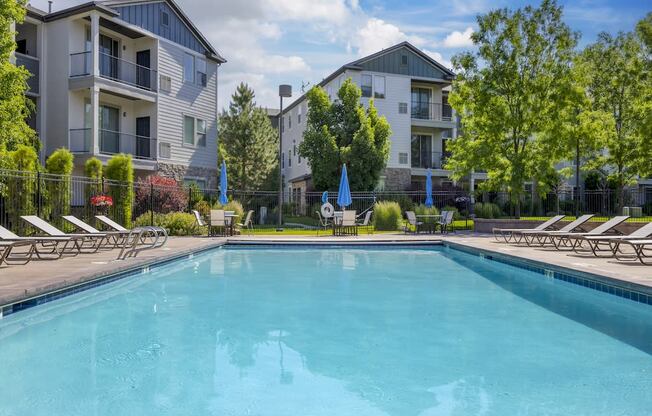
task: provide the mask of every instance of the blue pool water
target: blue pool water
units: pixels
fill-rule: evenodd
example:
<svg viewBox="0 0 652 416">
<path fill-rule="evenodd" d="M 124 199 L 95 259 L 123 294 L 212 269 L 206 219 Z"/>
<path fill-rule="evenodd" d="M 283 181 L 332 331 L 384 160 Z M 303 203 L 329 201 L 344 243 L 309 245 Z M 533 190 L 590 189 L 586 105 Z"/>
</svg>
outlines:
<svg viewBox="0 0 652 416">
<path fill-rule="evenodd" d="M 310 248 L 267 249 L 223 248 L 11 315 L 0 321 L 0 415 L 523 415 L 650 415 L 652 411 L 652 307 L 449 249 L 364 249 Z"/>
</svg>

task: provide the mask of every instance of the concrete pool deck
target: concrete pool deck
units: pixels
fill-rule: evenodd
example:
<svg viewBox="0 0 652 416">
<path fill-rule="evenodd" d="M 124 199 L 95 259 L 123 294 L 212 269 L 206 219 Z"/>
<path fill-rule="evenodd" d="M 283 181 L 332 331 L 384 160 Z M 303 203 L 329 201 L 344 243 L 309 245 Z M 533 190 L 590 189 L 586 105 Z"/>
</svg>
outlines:
<svg viewBox="0 0 652 416">
<path fill-rule="evenodd" d="M 356 237 L 340 237 L 324 236 L 318 237 L 269 235 L 243 236 L 228 238 L 184 237 L 171 237 L 165 247 L 140 253 L 138 257 L 122 261 L 116 261 L 117 250 L 75 256 L 53 261 L 33 261 L 27 265 L 1 266 L 0 271 L 0 307 L 23 301 L 48 293 L 100 279 L 113 274 L 128 271 L 222 245 L 228 241 L 235 243 L 286 243 L 307 244 L 324 243 L 328 244 L 407 243 L 447 242 L 470 248 L 531 261 L 553 265 L 564 269 L 601 276 L 623 282 L 628 286 L 635 285 L 644 288 L 652 294 L 652 267 L 633 262 L 619 262 L 613 259 L 606 259 L 584 256 L 542 248 L 519 247 L 495 242 L 491 236 L 466 233 L 443 235 L 408 235 L 398 234 L 362 234 Z"/>
</svg>

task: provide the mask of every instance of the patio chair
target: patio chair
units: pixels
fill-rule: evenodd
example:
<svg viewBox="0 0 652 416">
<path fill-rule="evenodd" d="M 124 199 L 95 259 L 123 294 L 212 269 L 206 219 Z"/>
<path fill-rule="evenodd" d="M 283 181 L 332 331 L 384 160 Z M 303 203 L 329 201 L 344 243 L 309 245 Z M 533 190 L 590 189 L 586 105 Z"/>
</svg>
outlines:
<svg viewBox="0 0 652 416">
<path fill-rule="evenodd" d="M 357 235 L 356 216 L 356 210 L 344 210 L 342 213 L 342 217 L 340 222 L 336 224 L 334 228 L 335 234 L 340 236 L 345 235 Z"/>
<path fill-rule="evenodd" d="M 434 228 L 435 232 L 438 225 L 442 234 L 449 232 L 449 228 L 453 228 L 452 227 L 455 211 L 442 211 L 441 216 L 441 220 L 435 223 Z"/>
<path fill-rule="evenodd" d="M 29 254 L 30 259 L 35 254 L 39 260 L 55 260 L 60 258 L 64 254 L 75 255 L 79 253 L 75 244 L 77 242 L 70 237 L 48 237 L 38 236 L 22 237 L 15 234 L 4 227 L 0 226 L 0 242 L 6 244 L 17 243 L 24 243 L 25 245 L 34 244 L 34 252 Z M 5 257 L 9 257 L 14 248 L 12 247 L 8 252 L 4 253 Z M 17 244 L 14 247 L 21 245 Z"/>
<path fill-rule="evenodd" d="M 418 221 L 416 215 L 414 211 L 405 211 L 406 219 L 404 227 L 404 232 L 407 233 L 411 231 L 410 226 L 414 227 L 414 233 L 418 234 L 424 226 L 424 222 Z"/>
<path fill-rule="evenodd" d="M 314 212 L 318 215 L 317 216 L 319 221 L 319 226 L 317 230 L 317 236 L 319 236 L 320 231 L 327 231 L 331 224 L 330 223 L 327 218 L 326 218 L 322 216 L 320 211 L 318 210 Z"/>
<path fill-rule="evenodd" d="M 614 243 L 620 240 L 643 240 L 652 237 L 652 221 L 635 230 L 629 234 L 618 236 L 607 235 L 595 236 L 585 236 L 581 238 L 588 244 L 593 255 L 597 257 L 614 257 L 614 252 L 613 254 L 614 247 L 619 250 L 619 246 Z M 605 251 L 609 253 L 606 255 L 601 255 L 601 253 Z M 580 252 L 577 248 L 575 251 L 579 254 Z"/>
<path fill-rule="evenodd" d="M 209 231 L 209 236 L 227 236 L 227 223 L 224 210 L 210 210 Z"/>
<path fill-rule="evenodd" d="M 237 225 L 240 230 L 244 229 L 248 229 L 247 230 L 250 235 L 253 234 L 253 217 L 254 211 L 250 209 L 247 213 L 243 222 L 238 224 Z"/>
<path fill-rule="evenodd" d="M 637 259 L 644 265 L 652 266 L 652 261 L 646 261 L 646 259 L 652 258 L 652 239 L 637 239 L 633 240 L 627 239 L 614 239 L 612 251 L 614 257 L 619 261 Z M 622 244 L 630 246 L 635 253 L 631 254 L 625 253 L 621 248 Z"/>
<path fill-rule="evenodd" d="M 22 241 L 0 241 L 0 265 L 5 262 L 7 265 L 18 264 L 25 264 L 32 260 L 32 256 L 35 250 L 36 244 L 33 240 L 26 240 Z M 11 256 L 13 249 L 21 246 L 28 246 L 29 248 L 26 253 L 22 253 L 17 256 Z"/>
<path fill-rule="evenodd" d="M 549 219 L 536 227 L 528 229 L 520 228 L 493 228 L 492 232 L 496 241 L 501 242 L 500 236 L 507 244 L 513 240 L 518 243 L 522 240 L 523 236 L 521 232 L 526 231 L 541 231 L 552 230 L 556 223 L 557 223 L 566 216 L 564 215 L 558 215 Z M 516 240 L 516 236 L 520 236 L 517 242 Z"/>
<path fill-rule="evenodd" d="M 582 247 L 582 243 L 586 241 L 584 237 L 599 236 L 616 233 L 615 228 L 629 218 L 629 216 L 617 216 L 585 233 L 576 233 L 570 232 L 566 233 L 558 232 L 554 232 L 550 233 L 550 237 L 554 246 L 558 250 L 577 250 Z"/>
<path fill-rule="evenodd" d="M 356 222 L 356 227 L 359 228 L 366 228 L 367 232 L 367 234 L 371 234 L 371 230 L 372 232 L 373 228 L 371 225 L 371 217 L 374 211 L 370 210 L 365 213 L 364 218 L 361 222 Z"/>
<path fill-rule="evenodd" d="M 167 230 L 162 227 L 154 226 L 139 227 L 132 229 L 128 229 L 117 223 L 106 216 L 102 215 L 96 215 L 95 218 L 108 227 L 112 230 L 117 231 L 130 233 L 131 232 L 137 232 L 142 229 L 146 229 L 151 233 L 156 233 L 156 239 L 153 243 L 155 247 L 160 247 L 166 244 L 168 238 L 168 234 Z M 161 242 L 161 236 L 163 239 Z"/>
<path fill-rule="evenodd" d="M 200 213 L 196 210 L 192 210 L 192 212 L 199 227 L 202 228 L 206 227 L 208 230 L 208 225 L 203 219 Z"/>
<path fill-rule="evenodd" d="M 37 229 L 51 237 L 67 237 L 71 238 L 78 253 L 94 253 L 98 251 L 106 241 L 106 234 L 71 234 L 65 233 L 39 217 L 31 215 L 21 216 L 21 218 L 33 227 Z"/>
<path fill-rule="evenodd" d="M 528 246 L 538 245 L 539 246 L 543 246 L 548 243 L 552 244 L 552 237 L 553 233 L 587 232 L 581 227 L 595 215 L 593 214 L 587 214 L 578 218 L 557 231 L 537 231 L 539 230 L 522 231 L 523 239 Z"/>
</svg>

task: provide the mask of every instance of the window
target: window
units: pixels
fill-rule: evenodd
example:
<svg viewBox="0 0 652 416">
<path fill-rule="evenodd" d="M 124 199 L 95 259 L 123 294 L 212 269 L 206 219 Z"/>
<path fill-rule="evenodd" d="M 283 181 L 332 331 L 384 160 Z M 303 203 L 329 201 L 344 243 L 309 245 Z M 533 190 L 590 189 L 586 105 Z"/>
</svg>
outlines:
<svg viewBox="0 0 652 416">
<path fill-rule="evenodd" d="M 372 76 L 370 75 L 362 75 L 361 78 L 361 86 L 362 96 L 365 97 L 371 97 L 372 95 Z"/>
<path fill-rule="evenodd" d="M 300 124 L 301 122 L 302 111 L 302 107 L 300 104 L 297 111 L 297 124 Z"/>
<path fill-rule="evenodd" d="M 285 117 L 281 117 L 281 132 L 284 132 L 285 130 Z"/>
<path fill-rule="evenodd" d="M 195 141 L 194 135 L 194 131 L 195 127 L 194 128 L 195 121 L 193 117 L 188 116 L 184 116 L 183 127 L 183 144 L 194 145 Z"/>
<path fill-rule="evenodd" d="M 286 153 L 282 152 L 281 159 L 281 168 L 284 169 L 285 169 L 285 154 Z"/>
<path fill-rule="evenodd" d="M 171 147 L 170 143 L 160 142 L 159 145 L 159 157 L 162 158 L 167 159 L 171 158 Z"/>
<path fill-rule="evenodd" d="M 329 84 L 329 86 L 327 86 L 327 92 L 329 99 L 332 99 L 332 88 Z"/>
<path fill-rule="evenodd" d="M 407 114 L 407 110 L 408 108 L 407 103 L 400 103 L 398 104 L 399 108 L 398 107 L 399 114 Z"/>
<path fill-rule="evenodd" d="M 160 75 L 160 90 L 162 91 L 171 92 L 171 87 L 172 81 L 170 76 L 162 75 Z"/>
<path fill-rule="evenodd" d="M 161 10 L 161 22 L 160 22 L 162 26 L 169 26 L 169 15 L 166 10 Z"/>
<path fill-rule="evenodd" d="M 401 65 L 405 65 L 404 66 L 408 65 L 408 56 L 406 55 L 402 55 L 401 58 Z"/>
<path fill-rule="evenodd" d="M 291 112 L 288 116 L 288 129 L 291 129 L 292 127 L 292 123 L 291 119 L 292 121 Z"/>
<path fill-rule="evenodd" d="M 194 82 L 194 77 L 195 65 L 194 56 L 190 54 L 186 53 L 184 56 L 184 63 L 183 61 L 184 69 L 184 81 L 187 82 Z"/>
<path fill-rule="evenodd" d="M 288 152 L 288 167 L 291 167 L 292 165 L 292 150 L 291 148 Z"/>
<path fill-rule="evenodd" d="M 206 123 L 205 121 L 200 119 L 196 119 L 196 145 L 201 147 L 205 147 L 206 145 Z"/>
<path fill-rule="evenodd" d="M 408 164 L 408 153 L 402 152 L 401 152 L 398 154 L 399 158 L 399 164 L 406 165 Z"/>
<path fill-rule="evenodd" d="M 300 153 L 297 153 L 296 151 L 296 147 L 295 149 L 295 154 L 297 154 L 298 164 L 301 164 L 302 160 Z"/>
<path fill-rule="evenodd" d="M 375 76 L 374 79 L 374 96 L 375 98 L 384 99 L 385 97 L 385 77 L 383 76 Z"/>
<path fill-rule="evenodd" d="M 196 61 L 196 80 L 198 85 L 205 87 L 207 84 L 207 65 L 205 60 L 203 59 L 197 58 Z"/>
<path fill-rule="evenodd" d="M 206 188 L 206 181 L 205 179 L 184 177 L 183 180 L 183 184 L 186 186 L 196 185 L 200 190 L 205 190 Z"/>
</svg>

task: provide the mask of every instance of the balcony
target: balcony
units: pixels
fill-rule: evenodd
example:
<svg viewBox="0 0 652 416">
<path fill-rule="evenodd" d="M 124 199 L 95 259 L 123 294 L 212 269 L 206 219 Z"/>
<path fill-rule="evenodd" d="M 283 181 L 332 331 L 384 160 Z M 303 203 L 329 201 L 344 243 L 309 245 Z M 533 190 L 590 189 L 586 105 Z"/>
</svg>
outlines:
<svg viewBox="0 0 652 416">
<path fill-rule="evenodd" d="M 434 121 L 443 121 L 448 122 L 452 121 L 452 109 L 449 105 L 445 105 L 441 103 L 426 102 L 420 101 L 413 101 L 411 108 L 411 119 Z"/>
<path fill-rule="evenodd" d="M 99 53 L 99 75 L 103 78 L 109 79 L 117 82 L 149 91 L 157 92 L 157 72 L 151 69 L 123 59 L 104 53 Z M 85 52 L 74 53 L 70 55 L 70 77 L 77 77 L 88 76 L 92 74 L 92 52 L 89 51 Z"/>
<path fill-rule="evenodd" d="M 38 96 L 40 88 L 40 62 L 38 58 L 28 55 L 22 54 L 17 52 L 15 53 L 16 61 L 16 66 L 20 67 L 21 66 L 25 68 L 31 75 L 28 79 L 27 82 L 30 90 L 27 92 Z"/>
<path fill-rule="evenodd" d="M 411 158 L 411 167 L 419 169 L 443 169 L 447 159 L 450 155 L 449 152 L 428 152 L 414 153 L 413 151 Z"/>
<path fill-rule="evenodd" d="M 133 134 L 101 129 L 99 131 L 99 153 L 110 155 L 120 153 L 124 153 L 131 154 L 135 159 L 148 160 L 156 160 L 157 141 L 156 138 L 138 136 Z M 93 153 L 92 129 L 87 128 L 81 129 L 71 129 L 69 133 L 69 148 L 72 153 Z"/>
</svg>

